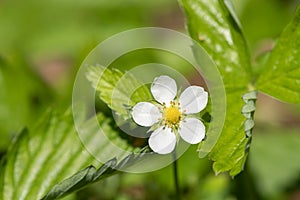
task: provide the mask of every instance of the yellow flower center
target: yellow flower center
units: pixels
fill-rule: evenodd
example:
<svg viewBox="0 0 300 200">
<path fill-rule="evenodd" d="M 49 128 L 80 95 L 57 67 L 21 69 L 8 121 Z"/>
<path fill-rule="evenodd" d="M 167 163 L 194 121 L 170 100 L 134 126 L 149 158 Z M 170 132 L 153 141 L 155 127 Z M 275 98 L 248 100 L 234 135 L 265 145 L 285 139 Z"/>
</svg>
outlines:
<svg viewBox="0 0 300 200">
<path fill-rule="evenodd" d="M 171 107 L 173 106 L 166 108 L 165 111 L 165 116 L 166 122 L 174 125 L 178 123 L 179 122 L 181 113 L 180 112 L 178 108 L 176 107 Z"/>
<path fill-rule="evenodd" d="M 164 112 L 163 110 L 164 116 L 164 120 L 165 126 L 167 126 L 171 128 L 178 128 L 179 126 L 180 121 L 182 117 L 182 114 L 180 110 L 180 104 L 172 101 L 171 100 L 169 108 L 168 106 L 167 108 L 165 104 L 164 105 Z"/>
</svg>

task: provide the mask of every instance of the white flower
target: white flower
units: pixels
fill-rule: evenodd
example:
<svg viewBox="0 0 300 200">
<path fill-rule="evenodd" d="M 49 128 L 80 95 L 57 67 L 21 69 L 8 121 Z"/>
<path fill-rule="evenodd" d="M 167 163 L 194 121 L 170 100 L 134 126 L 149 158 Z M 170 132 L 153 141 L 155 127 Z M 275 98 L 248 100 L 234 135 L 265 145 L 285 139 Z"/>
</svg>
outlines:
<svg viewBox="0 0 300 200">
<path fill-rule="evenodd" d="M 133 108 L 132 113 L 133 119 L 138 125 L 146 127 L 159 127 L 154 130 L 150 137 L 148 142 L 151 149 L 155 152 L 161 154 L 167 154 L 173 151 L 179 138 L 178 133 L 182 139 L 191 144 L 195 144 L 201 142 L 205 136 L 205 126 L 200 120 L 188 115 L 198 113 L 206 107 L 208 99 L 208 94 L 201 86 L 190 86 L 183 91 L 179 98 L 175 98 L 177 93 L 177 86 L 175 80 L 174 80 L 168 76 L 161 76 L 155 78 L 151 86 L 151 92 L 154 98 L 159 104 L 154 104 L 147 102 L 138 102 Z"/>
</svg>

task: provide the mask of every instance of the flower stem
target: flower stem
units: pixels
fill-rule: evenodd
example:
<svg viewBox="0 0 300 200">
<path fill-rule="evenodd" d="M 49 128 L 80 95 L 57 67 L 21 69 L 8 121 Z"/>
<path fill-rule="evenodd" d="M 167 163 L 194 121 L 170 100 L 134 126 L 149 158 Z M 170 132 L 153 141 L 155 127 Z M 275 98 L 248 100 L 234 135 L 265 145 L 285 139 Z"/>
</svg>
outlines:
<svg viewBox="0 0 300 200">
<path fill-rule="evenodd" d="M 173 164 L 173 173 L 174 177 L 175 191 L 175 199 L 177 200 L 181 200 L 181 196 L 179 184 L 178 171 L 177 160 L 176 149 L 173 154 L 174 161 Z"/>
</svg>

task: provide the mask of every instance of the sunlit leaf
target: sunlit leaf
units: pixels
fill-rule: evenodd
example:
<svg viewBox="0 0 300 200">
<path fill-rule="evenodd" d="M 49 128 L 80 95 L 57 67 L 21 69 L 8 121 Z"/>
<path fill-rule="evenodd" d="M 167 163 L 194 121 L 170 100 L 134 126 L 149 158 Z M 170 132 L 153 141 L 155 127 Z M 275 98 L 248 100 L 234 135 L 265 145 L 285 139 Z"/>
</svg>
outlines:
<svg viewBox="0 0 300 200">
<path fill-rule="evenodd" d="M 282 33 L 267 62 L 263 71 L 260 75 L 256 85 L 258 89 L 265 93 L 275 97 L 283 101 L 294 103 L 300 103 L 300 40 L 300 6 L 298 8 L 291 22 L 290 22 Z"/>
<path fill-rule="evenodd" d="M 88 69 L 87 76 L 88 80 L 91 81 L 92 85 L 96 90 L 99 94 L 100 99 L 106 103 L 109 107 L 120 115 L 122 115 L 125 119 L 130 118 L 129 112 L 131 107 L 137 103 L 143 101 L 148 101 L 152 100 L 151 94 L 148 88 L 145 86 L 132 75 L 128 72 L 124 73 L 116 69 L 107 69 L 101 66 L 93 66 Z"/>
<path fill-rule="evenodd" d="M 216 64 L 222 76 L 226 91 L 227 98 L 226 119 L 222 133 L 217 143 L 211 152 L 210 157 L 214 162 L 213 166 L 216 173 L 230 171 L 230 175 L 235 175 L 240 172 L 243 168 L 244 163 L 246 159 L 245 147 L 248 143 L 244 130 L 244 124 L 246 119 L 241 113 L 244 103 L 242 99 L 243 94 L 247 93 L 251 75 L 250 61 L 246 43 L 241 30 L 240 24 L 232 6 L 229 1 L 215 0 L 182 0 L 183 5 L 187 19 L 188 30 L 192 38 L 199 42 L 209 54 Z M 206 146 L 205 141 L 199 150 L 201 155 L 201 149 Z M 207 135 L 208 139 L 211 136 Z"/>
<path fill-rule="evenodd" d="M 71 176 L 81 170 L 91 165 L 104 169 L 103 164 L 99 163 L 84 147 L 80 141 L 74 126 L 71 112 L 68 112 L 63 115 L 58 115 L 50 111 L 42 118 L 36 126 L 31 129 L 23 131 L 11 146 L 9 150 L 6 158 L 1 166 L 0 184 L 0 200 L 26 199 L 30 200 L 35 199 L 40 199 L 56 184 Z M 117 132 L 113 131 L 108 123 L 111 121 L 100 114 L 98 120 L 105 134 L 110 135 L 116 145 L 121 142 Z M 89 141 L 91 144 L 95 135 L 99 132 L 99 127 L 91 126 L 87 120 L 86 124 Z M 110 152 L 110 145 L 104 144 L 98 144 L 94 149 L 98 154 Z M 98 174 L 100 176 L 104 175 L 109 176 L 113 171 L 107 171 Z M 121 159 L 123 156 L 110 154 L 111 158 L 117 157 Z M 127 151 L 133 151 L 133 148 L 127 145 Z M 124 143 L 120 144 L 124 147 Z"/>
<path fill-rule="evenodd" d="M 184 8 L 187 19 L 188 30 L 192 38 L 198 41 L 205 49 L 209 54 L 217 65 L 224 80 L 225 87 L 244 88 L 249 82 L 251 74 L 250 63 L 247 47 L 246 43 L 239 26 L 239 22 L 234 21 L 237 17 L 232 17 L 231 13 L 235 12 L 232 7 L 230 13 L 223 1 L 213 0 L 182 0 L 182 4 Z"/>
</svg>

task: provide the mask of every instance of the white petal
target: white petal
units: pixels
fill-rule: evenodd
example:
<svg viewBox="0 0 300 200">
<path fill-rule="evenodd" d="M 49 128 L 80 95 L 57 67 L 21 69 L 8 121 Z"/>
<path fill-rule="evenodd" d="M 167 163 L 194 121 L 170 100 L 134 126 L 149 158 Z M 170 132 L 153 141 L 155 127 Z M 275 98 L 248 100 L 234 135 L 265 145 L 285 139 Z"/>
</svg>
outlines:
<svg viewBox="0 0 300 200">
<path fill-rule="evenodd" d="M 181 122 L 179 130 L 179 133 L 182 138 L 182 139 L 191 144 L 196 144 L 200 142 L 204 139 L 205 135 L 205 127 L 203 123 L 199 120 L 195 118 L 186 118 L 185 120 Z"/>
<path fill-rule="evenodd" d="M 164 103 L 168 104 L 168 103 L 174 99 L 177 93 L 177 86 L 175 80 L 171 78 L 168 76 L 160 76 L 155 78 L 151 86 L 151 90 L 152 94 L 156 101 L 160 102 L 161 104 Z"/>
<path fill-rule="evenodd" d="M 152 133 L 150 137 L 148 142 L 151 149 L 155 152 L 159 154 L 166 154 L 170 153 L 175 149 L 176 143 L 176 137 L 174 133 L 173 132 L 172 133 L 170 128 L 167 128 L 163 129 L 163 127 L 160 127 Z"/>
<path fill-rule="evenodd" d="M 180 97 L 179 101 L 181 106 L 181 110 L 185 111 L 186 114 L 198 113 L 206 107 L 208 99 L 208 94 L 202 87 L 198 86 L 190 86 L 184 90 Z"/>
<path fill-rule="evenodd" d="M 147 127 L 151 126 L 155 123 L 158 122 L 159 118 L 163 117 L 162 116 L 161 112 L 159 111 L 158 107 L 157 107 L 151 103 L 147 102 L 140 102 L 133 107 L 132 116 L 134 121 L 139 125 Z"/>
</svg>

